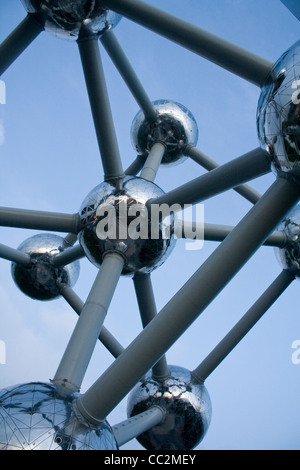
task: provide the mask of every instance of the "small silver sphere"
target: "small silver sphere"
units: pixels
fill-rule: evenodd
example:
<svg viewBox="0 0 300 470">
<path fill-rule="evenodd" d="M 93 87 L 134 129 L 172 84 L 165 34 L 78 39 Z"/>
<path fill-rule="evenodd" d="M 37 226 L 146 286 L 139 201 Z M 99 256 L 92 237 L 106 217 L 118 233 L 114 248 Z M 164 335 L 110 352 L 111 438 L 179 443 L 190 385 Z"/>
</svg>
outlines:
<svg viewBox="0 0 300 470">
<path fill-rule="evenodd" d="M 126 177 L 122 180 L 118 180 L 102 183 L 92 190 L 81 205 L 79 212 L 81 219 L 82 229 L 79 233 L 78 239 L 87 257 L 95 266 L 100 267 L 106 252 L 112 251 L 120 253 L 124 257 L 125 263 L 122 275 L 132 275 L 137 272 L 149 273 L 164 263 L 175 245 L 174 232 L 174 217 L 167 218 L 155 221 L 150 209 L 146 207 L 147 201 L 165 194 L 156 184 L 137 177 Z"/>
<path fill-rule="evenodd" d="M 173 101 L 163 100 L 159 100 L 152 102 L 157 113 L 157 120 L 153 122 L 146 120 L 142 110 L 137 114 L 133 121 L 131 129 L 131 139 L 133 147 L 138 154 L 147 156 L 153 144 L 158 141 L 164 143 L 166 147 L 166 151 L 162 160 L 162 164 L 171 166 L 183 162 L 186 158 L 183 154 L 183 146 L 189 144 L 196 146 L 198 138 L 198 129 L 197 124 L 193 115 L 186 107 L 179 103 Z"/>
<path fill-rule="evenodd" d="M 56 267 L 52 262 L 52 257 L 61 252 L 64 240 L 63 238 L 53 234 L 49 234 L 45 233 L 36 235 L 26 240 L 20 245 L 18 249 L 26 254 L 30 255 L 32 263 L 29 268 L 13 262 L 11 270 L 14 281 L 21 291 L 28 296 L 36 300 L 46 301 L 55 299 L 60 296 L 59 282 L 65 284 L 71 287 L 75 285 L 79 277 L 80 265 L 79 261 L 72 262 L 66 266 L 60 267 Z"/>
<path fill-rule="evenodd" d="M 61 396 L 52 384 L 42 383 L 29 383 L 8 388 L 0 391 L 0 450 L 32 450 L 43 451 L 58 450 L 62 451 L 75 450 L 118 450 L 113 433 L 107 422 L 103 422 L 98 428 L 92 428 L 87 424 L 78 421 L 74 413 L 72 403 L 76 396 L 75 394 L 67 397 Z"/>
<path fill-rule="evenodd" d="M 257 116 L 257 125 L 259 138 L 262 148 L 266 150 L 273 159 L 273 166 L 276 171 L 280 170 L 286 172 L 294 170 L 300 166 L 300 41 L 298 41 L 277 61 L 262 90 L 258 105 Z"/>
<path fill-rule="evenodd" d="M 72 39 L 77 40 L 83 28 L 88 30 L 90 34 L 100 35 L 118 24 L 121 18 L 121 16 L 104 8 L 102 0 L 21 0 L 26 9 L 30 13 L 36 14 L 46 30 L 56 36 L 66 39 Z"/>
<path fill-rule="evenodd" d="M 131 417 L 147 410 L 155 405 L 159 406 L 165 410 L 166 414 L 165 421 L 161 424 L 152 428 L 138 437 L 138 441 L 148 450 L 190 450 L 196 447 L 203 439 L 208 429 L 211 419 L 211 403 L 209 395 L 204 385 L 199 383 L 192 377 L 191 372 L 183 368 L 175 366 L 169 366 L 171 376 L 163 382 L 159 382 L 154 380 L 149 373 L 144 380 L 135 387 L 129 396 L 127 410 L 128 417 Z"/>
<path fill-rule="evenodd" d="M 298 278 L 300 278 L 300 205 L 297 205 L 291 212 L 284 220 L 278 229 L 284 231 L 287 237 L 287 245 L 283 248 L 275 248 L 275 253 L 279 262 L 283 269 L 287 270 L 291 272 Z"/>
</svg>

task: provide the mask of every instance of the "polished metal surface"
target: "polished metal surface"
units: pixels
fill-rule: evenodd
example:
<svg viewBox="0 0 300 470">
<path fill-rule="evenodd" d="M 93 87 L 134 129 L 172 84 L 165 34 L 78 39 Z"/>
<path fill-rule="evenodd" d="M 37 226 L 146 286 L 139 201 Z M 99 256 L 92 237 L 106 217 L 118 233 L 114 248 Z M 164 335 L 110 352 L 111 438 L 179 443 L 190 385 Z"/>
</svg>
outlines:
<svg viewBox="0 0 300 470">
<path fill-rule="evenodd" d="M 290 271 L 298 278 L 300 278 L 300 205 L 297 205 L 291 212 L 284 220 L 279 228 L 281 230 L 286 234 L 287 238 L 287 242 L 285 248 L 275 248 L 275 253 L 278 260 L 282 268 Z"/>
<path fill-rule="evenodd" d="M 65 284 L 71 287 L 75 285 L 79 277 L 80 265 L 79 261 L 74 261 L 66 266 L 56 267 L 52 262 L 51 258 L 61 252 L 64 242 L 63 238 L 53 234 L 44 233 L 33 236 L 26 240 L 19 246 L 19 250 L 30 255 L 32 263 L 28 268 L 19 264 L 13 263 L 11 268 L 12 276 L 16 284 L 22 292 L 33 299 L 46 301 L 55 299 L 60 296 L 60 291 L 59 284 Z"/>
<path fill-rule="evenodd" d="M 59 37 L 76 40 L 82 32 L 83 28 L 87 30 L 91 34 L 100 35 L 118 24 L 121 18 L 121 16 L 104 8 L 102 0 L 21 0 L 28 12 L 37 14 L 44 26 L 45 30 Z"/>
<path fill-rule="evenodd" d="M 122 274 L 132 275 L 137 272 L 149 273 L 164 263 L 175 245 L 174 232 L 174 217 L 166 218 L 157 224 L 158 238 L 152 237 L 152 226 L 151 211 L 146 208 L 146 202 L 165 193 L 158 186 L 141 178 L 133 177 L 126 177 L 122 180 L 116 180 L 102 183 L 92 190 L 84 201 L 79 210 L 82 226 L 78 239 L 87 257 L 95 266 L 100 267 L 106 252 L 113 251 L 122 254 L 125 260 L 125 265 Z M 140 229 L 140 237 L 134 238 L 139 234 L 131 228 Z M 170 228 L 170 237 L 165 236 Z M 108 231 L 115 228 L 115 233 Z"/>
<path fill-rule="evenodd" d="M 198 138 L 198 129 L 197 124 L 193 115 L 186 107 L 179 103 L 173 101 L 163 100 L 159 100 L 152 102 L 157 113 L 157 121 L 150 121 L 145 118 L 144 114 L 141 110 L 134 118 L 131 129 L 131 140 L 134 148 L 138 154 L 147 156 L 152 146 L 156 142 L 162 142 L 167 147 L 162 162 L 163 165 L 172 165 L 183 162 L 187 158 L 183 154 L 182 147 L 187 144 L 196 145 Z"/>
<path fill-rule="evenodd" d="M 273 163 L 275 170 L 289 171 L 299 167 L 300 161 L 300 41 L 297 41 L 291 48 L 286 51 L 276 63 L 262 90 L 257 111 L 257 125 L 259 138 L 262 148 L 268 151 L 273 159 Z"/>
<path fill-rule="evenodd" d="M 74 414 L 72 403 L 76 395 L 65 397 L 61 396 L 52 384 L 40 383 L 30 383 L 11 387 L 0 392 L 0 450 L 113 450 L 117 450 L 117 445 L 112 430 L 106 421 L 96 429 L 85 423 L 79 422 Z"/>
<path fill-rule="evenodd" d="M 148 450 L 190 450 L 200 443 L 207 431 L 211 420 L 211 404 L 209 395 L 204 385 L 199 383 L 192 377 L 191 372 L 186 369 L 175 366 L 169 366 L 170 370 L 170 376 L 167 380 L 160 382 L 154 380 L 150 374 L 141 382 L 135 387 L 129 396 L 127 410 L 128 418 L 147 410 L 156 405 L 165 410 L 166 416 L 164 422 L 139 436 L 138 441 Z"/>
</svg>

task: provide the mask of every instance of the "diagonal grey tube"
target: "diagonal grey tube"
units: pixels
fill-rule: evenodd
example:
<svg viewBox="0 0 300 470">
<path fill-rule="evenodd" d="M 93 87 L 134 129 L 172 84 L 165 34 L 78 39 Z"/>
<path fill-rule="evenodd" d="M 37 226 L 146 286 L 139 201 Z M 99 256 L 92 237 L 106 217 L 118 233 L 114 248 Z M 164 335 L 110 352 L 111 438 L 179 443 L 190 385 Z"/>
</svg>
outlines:
<svg viewBox="0 0 300 470">
<path fill-rule="evenodd" d="M 100 53 L 98 39 L 97 35 L 96 36 L 84 37 L 78 40 L 78 44 L 91 108 L 104 171 L 105 180 L 123 177 L 123 171 L 118 144 L 108 95 L 104 73 Z"/>
<path fill-rule="evenodd" d="M 78 213 L 72 214 L 57 213 L 51 212 L 21 209 L 2 207 L 0 207 L 0 226 L 28 229 L 52 231 L 77 234 L 80 229 L 80 217 Z"/>
<path fill-rule="evenodd" d="M 295 276 L 291 273 L 287 271 L 282 271 L 281 273 L 257 301 L 242 318 L 223 339 L 204 360 L 191 374 L 200 382 L 204 382 L 207 378 L 222 362 L 229 354 L 249 332 L 294 280 Z"/>
<path fill-rule="evenodd" d="M 30 266 L 32 262 L 31 259 L 30 255 L 21 251 L 14 249 L 2 244 L 0 244 L 0 258 L 6 259 L 6 260 L 20 264 L 24 266 Z"/>
<path fill-rule="evenodd" d="M 158 406 L 153 406 L 147 411 L 134 416 L 134 417 L 120 423 L 112 427 L 113 432 L 119 447 L 123 446 L 126 443 L 139 436 L 139 435 L 160 424 L 164 421 L 165 417 L 165 411 Z"/>
<path fill-rule="evenodd" d="M 109 8 L 153 31 L 173 41 L 233 73 L 243 78 L 260 87 L 262 87 L 274 64 L 252 53 L 179 18 L 149 4 L 140 0 L 104 0 L 104 4 Z"/>
<path fill-rule="evenodd" d="M 193 160 L 204 168 L 209 171 L 219 167 L 219 164 L 217 163 L 195 147 L 191 145 L 186 145 L 183 150 L 184 155 L 188 156 L 193 159 Z M 234 190 L 250 202 L 254 204 L 258 201 L 261 196 L 258 192 L 249 186 L 244 184 L 232 189 Z"/>
<path fill-rule="evenodd" d="M 171 207 L 174 203 L 182 206 L 185 204 L 195 204 L 217 195 L 225 191 L 233 188 L 245 182 L 268 173 L 271 171 L 271 166 L 269 154 L 258 148 L 221 166 L 175 189 L 156 199 L 151 200 L 151 204 L 167 204 Z"/>
<path fill-rule="evenodd" d="M 71 263 L 84 257 L 85 257 L 85 253 L 80 245 L 76 245 L 75 247 L 70 247 L 65 249 L 60 253 L 52 257 L 52 263 L 57 267 L 65 266 Z"/>
<path fill-rule="evenodd" d="M 132 176 L 136 176 L 142 169 L 145 163 L 145 159 L 147 158 L 140 155 L 138 155 L 134 161 L 132 163 L 127 169 L 125 172 L 125 175 Z"/>
<path fill-rule="evenodd" d="M 256 204 L 196 272 L 192 277 L 127 348 L 124 352 L 88 390 L 77 401 L 78 408 L 84 418 L 90 423 L 99 424 L 118 404 L 136 384 L 140 379 L 178 339 L 223 289 L 264 242 L 269 235 L 298 201 L 300 197 L 300 187 L 291 180 L 279 177 L 275 182 Z"/>
<path fill-rule="evenodd" d="M 177 238 L 183 238 L 181 239 L 190 238 L 185 235 L 185 232 L 189 233 L 201 233 L 201 232 L 200 228 L 204 229 L 204 235 L 203 240 L 209 241 L 222 242 L 231 232 L 234 228 L 233 226 L 229 226 L 214 224 L 204 223 L 203 227 L 198 228 L 197 230 L 197 222 L 188 222 L 184 221 L 184 224 L 182 233 L 176 234 Z M 283 248 L 285 247 L 288 240 L 288 238 L 284 231 L 278 231 L 276 230 L 268 237 L 264 243 L 265 246 L 269 246 Z"/>
<path fill-rule="evenodd" d="M 101 268 L 96 278 L 67 347 L 52 382 L 65 393 L 71 393 L 80 389 L 84 377 L 107 313 L 110 303 L 124 266 L 124 260 L 122 256 L 116 253 L 108 253 L 104 258 Z"/>
<path fill-rule="evenodd" d="M 101 342 L 107 349 L 115 358 L 119 356 L 124 350 L 123 346 L 119 343 L 113 335 L 102 325 L 101 331 L 98 338 Z M 80 316 L 82 311 L 84 307 L 84 303 L 79 297 L 73 290 L 72 288 L 64 284 L 60 284 L 60 293 L 78 315 Z"/>
<path fill-rule="evenodd" d="M 155 121 L 157 117 L 157 114 L 152 102 L 150 100 L 137 76 L 126 55 L 120 45 L 116 37 L 112 31 L 109 31 L 102 36 L 100 40 L 128 87 L 144 114 L 146 119 L 150 121 Z"/>
<path fill-rule="evenodd" d="M 12 64 L 25 50 L 43 30 L 43 27 L 32 14 L 28 14 L 25 18 L 14 30 L 0 45 L 0 77 Z"/>
</svg>

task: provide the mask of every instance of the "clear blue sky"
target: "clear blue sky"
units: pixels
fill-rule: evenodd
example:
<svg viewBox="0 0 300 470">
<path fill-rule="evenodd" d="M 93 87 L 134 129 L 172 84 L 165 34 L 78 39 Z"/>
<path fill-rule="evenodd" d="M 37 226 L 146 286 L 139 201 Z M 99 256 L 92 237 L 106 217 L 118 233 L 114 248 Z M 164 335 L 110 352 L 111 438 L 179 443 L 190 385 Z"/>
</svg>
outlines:
<svg viewBox="0 0 300 470">
<path fill-rule="evenodd" d="M 15 207 L 75 213 L 90 190 L 104 179 L 76 42 L 63 41 L 44 32 L 2 77 L 7 86 L 7 105 L 0 105 L 0 127 L 4 129 L 4 138 L 0 137 L 0 183 L 1 205 Z M 299 282 L 291 286 L 249 335 L 208 379 L 206 385 L 212 399 L 213 417 L 210 430 L 198 449 L 300 449 L 299 429 L 300 401 L 300 367 L 292 363 L 292 343 L 300 339 Z M 115 32 L 151 99 L 172 99 L 180 102 L 189 108 L 196 118 L 199 129 L 198 148 L 221 164 L 257 147 L 256 110 L 260 92 L 258 88 L 176 45 L 123 18 Z M 0 340 L 6 343 L 7 365 L 0 365 L 0 387 L 32 381 L 47 381 L 52 378 L 77 320 L 76 315 L 63 299 L 42 304 L 25 297 L 15 286 L 11 277 L 9 262 L 0 259 Z M 299 38 L 299 23 L 279 0 L 147 0 L 152 3 L 274 62 Z M 281 271 L 272 248 L 263 247 L 166 355 L 169 363 L 192 369 L 196 367 L 269 285 Z M 162 308 L 215 248 L 216 243 L 206 242 L 200 251 L 185 251 L 184 241 L 179 241 L 169 260 L 152 275 L 158 310 Z M 139 108 L 104 51 L 102 55 L 121 154 L 125 169 L 133 160 L 135 155 L 130 140 L 130 125 Z M 105 324 L 125 347 L 142 330 L 132 283 L 129 278 L 121 278 Z M 205 202 L 205 222 L 235 225 L 250 208 L 250 204 L 232 191 Z M 202 174 L 203 170 L 190 160 L 180 166 L 160 171 L 156 183 L 167 191 Z M 2 0 L 0 4 L 0 42 L 26 15 L 20 0 Z M 98 343 L 83 385 L 83 392 L 93 383 L 112 361 L 111 355 Z M 81 276 L 74 289 L 84 300 L 87 296 L 97 271 L 86 259 L 81 264 Z M 16 248 L 24 240 L 37 232 L 2 228 L 0 242 Z M 126 418 L 126 400 L 108 417 L 111 426 Z M 252 183 L 262 194 L 275 179 L 271 174 Z M 130 449 L 140 448 L 139 444 L 133 441 L 123 448 Z"/>
</svg>

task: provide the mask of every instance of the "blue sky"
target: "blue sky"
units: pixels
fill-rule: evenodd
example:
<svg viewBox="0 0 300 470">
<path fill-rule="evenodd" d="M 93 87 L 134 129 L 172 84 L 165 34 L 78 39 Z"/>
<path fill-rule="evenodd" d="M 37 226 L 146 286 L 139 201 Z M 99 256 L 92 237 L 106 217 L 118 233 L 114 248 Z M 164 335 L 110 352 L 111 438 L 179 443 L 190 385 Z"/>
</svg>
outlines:
<svg viewBox="0 0 300 470">
<path fill-rule="evenodd" d="M 104 179 L 78 51 L 76 43 L 65 41 L 43 32 L 2 77 L 6 84 L 6 105 L 0 105 L 0 126 L 4 131 L 3 138 L 0 131 L 0 189 L 2 206 L 75 213 L 90 190 Z M 292 363 L 292 344 L 300 338 L 300 326 L 298 300 L 299 284 L 296 280 L 248 336 L 208 379 L 206 385 L 212 401 L 213 415 L 211 426 L 199 449 L 300 449 L 298 421 L 299 417 L 300 367 Z M 184 104 L 195 116 L 199 130 L 198 148 L 221 164 L 241 155 L 257 147 L 256 110 L 260 92 L 258 88 L 190 52 L 123 18 L 115 32 L 151 99 L 172 99 Z M 0 340 L 6 344 L 6 365 L 0 365 L 0 387 L 37 380 L 46 382 L 53 376 L 78 318 L 63 299 L 42 304 L 25 297 L 15 286 L 11 277 L 9 262 L 0 259 Z M 147 0 L 153 4 L 237 44 L 274 62 L 299 38 L 299 23 L 279 0 Z M 272 248 L 263 247 L 169 351 L 167 355 L 168 362 L 193 370 L 249 308 L 281 271 Z M 162 308 L 216 247 L 215 243 L 205 242 L 202 251 L 187 251 L 183 241 L 179 241 L 168 261 L 152 275 L 158 310 Z M 134 160 L 135 154 L 130 141 L 130 127 L 138 107 L 104 50 L 102 55 L 121 156 L 125 168 Z M 121 278 L 105 324 L 125 347 L 140 332 L 141 326 L 132 281 L 127 278 Z M 251 207 L 249 203 L 232 191 L 205 202 L 205 222 L 235 225 Z M 156 182 L 163 190 L 167 191 L 204 173 L 193 161 L 186 161 L 182 166 L 160 170 Z M 19 0 L 2 0 L 0 4 L 0 42 L 27 14 Z M 81 391 L 86 390 L 111 363 L 113 357 L 98 343 Z M 81 275 L 74 289 L 83 300 L 87 297 L 97 271 L 87 260 L 81 260 Z M 5 228 L 1 228 L 0 242 L 16 248 L 27 238 L 38 232 Z M 107 418 L 112 425 L 126 419 L 126 399 Z M 271 174 L 250 183 L 262 194 L 275 179 Z M 133 441 L 123 449 L 140 449 L 139 444 Z"/>
</svg>

